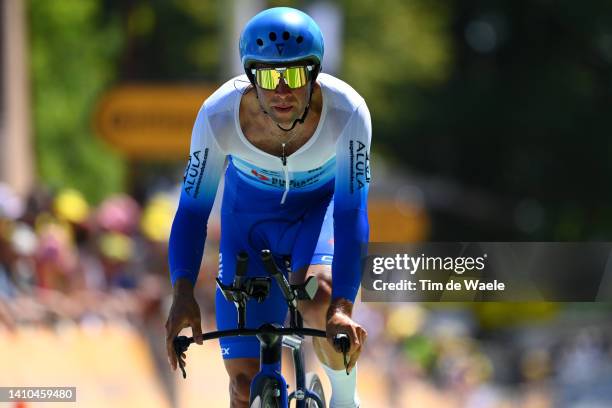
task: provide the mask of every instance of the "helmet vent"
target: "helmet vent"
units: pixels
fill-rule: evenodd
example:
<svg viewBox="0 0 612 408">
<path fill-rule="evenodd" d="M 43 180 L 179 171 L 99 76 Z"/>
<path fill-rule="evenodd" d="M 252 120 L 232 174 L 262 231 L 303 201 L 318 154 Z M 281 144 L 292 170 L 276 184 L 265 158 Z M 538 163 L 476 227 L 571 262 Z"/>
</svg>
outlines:
<svg viewBox="0 0 612 408">
<path fill-rule="evenodd" d="M 296 38 L 296 42 L 299 44 L 303 42 L 303 38 L 301 35 Z"/>
<path fill-rule="evenodd" d="M 276 34 L 277 33 L 271 32 L 269 34 L 269 39 L 272 41 L 276 41 Z"/>
<path fill-rule="evenodd" d="M 289 32 L 285 31 L 284 31 L 282 36 L 285 41 L 289 40 L 290 36 Z"/>
<path fill-rule="evenodd" d="M 259 37 L 256 41 L 256 42 L 259 46 L 263 46 L 263 44 L 264 44 L 262 39 L 260 38 Z"/>
</svg>

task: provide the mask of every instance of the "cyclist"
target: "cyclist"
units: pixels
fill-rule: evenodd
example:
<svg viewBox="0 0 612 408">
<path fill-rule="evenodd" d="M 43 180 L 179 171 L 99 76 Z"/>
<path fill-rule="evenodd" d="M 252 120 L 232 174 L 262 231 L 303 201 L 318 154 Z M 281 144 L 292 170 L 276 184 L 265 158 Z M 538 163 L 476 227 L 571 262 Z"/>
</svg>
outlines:
<svg viewBox="0 0 612 408">
<path fill-rule="evenodd" d="M 307 326 L 327 331 L 328 339 L 313 339 L 314 349 L 329 377 L 332 388 L 331 407 L 355 407 L 359 405 L 356 389 L 356 363 L 367 335 L 366 330 L 352 319 L 353 304 L 360 284 L 360 260 L 368 240 L 367 199 L 369 180 L 369 154 L 371 135 L 370 115 L 363 98 L 345 82 L 320 72 L 324 48 L 322 35 L 316 23 L 306 14 L 296 9 L 281 7 L 266 10 L 253 17 L 244 28 L 240 40 L 240 54 L 246 74 L 229 80 L 205 101 L 199 112 L 193 129 L 190 152 L 178 209 L 173 222 L 169 246 L 169 263 L 174 300 L 166 324 L 168 354 L 171 366 L 176 371 L 177 361 L 172 348 L 172 340 L 182 328 L 191 327 L 195 338 L 201 344 L 200 311 L 193 294 L 204 248 L 207 221 L 227 158 L 221 213 L 221 236 L 219 260 L 219 277 L 225 285 L 232 283 L 237 253 L 245 250 L 250 256 L 249 276 L 267 276 L 257 254 L 265 248 L 291 262 L 291 283 L 301 283 L 310 275 L 319 278 L 319 290 L 314 301 L 301 301 L 299 307 Z M 220 340 L 222 355 L 230 380 L 231 407 L 248 406 L 250 381 L 259 369 L 259 341 L 254 337 L 231 337 Z M 274 284 L 266 302 L 248 304 L 246 327 L 256 328 L 267 322 L 283 324 L 287 313 L 287 306 L 278 288 Z M 236 308 L 216 290 L 216 317 L 219 330 L 237 328 Z M 348 377 L 344 369 L 343 355 L 333 348 L 331 340 L 336 333 L 347 333 L 351 341 Z"/>
</svg>

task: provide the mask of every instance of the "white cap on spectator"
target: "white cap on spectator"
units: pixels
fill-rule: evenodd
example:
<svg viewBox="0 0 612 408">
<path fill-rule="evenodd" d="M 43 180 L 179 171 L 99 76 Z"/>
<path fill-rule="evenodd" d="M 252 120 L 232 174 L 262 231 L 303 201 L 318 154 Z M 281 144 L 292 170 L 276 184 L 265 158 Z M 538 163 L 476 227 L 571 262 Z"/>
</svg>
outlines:
<svg viewBox="0 0 612 408">
<path fill-rule="evenodd" d="M 15 225 L 12 235 L 11 240 L 12 245 L 14 249 L 19 255 L 24 256 L 29 256 L 34 254 L 36 250 L 38 244 L 38 240 L 36 234 L 29 225 L 20 222 Z"/>
</svg>

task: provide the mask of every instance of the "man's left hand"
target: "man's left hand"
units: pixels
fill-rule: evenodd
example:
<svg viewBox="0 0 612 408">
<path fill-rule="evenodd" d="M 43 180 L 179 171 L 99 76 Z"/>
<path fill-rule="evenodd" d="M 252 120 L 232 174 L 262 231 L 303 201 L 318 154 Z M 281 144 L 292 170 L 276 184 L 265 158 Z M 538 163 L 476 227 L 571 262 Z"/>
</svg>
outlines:
<svg viewBox="0 0 612 408">
<path fill-rule="evenodd" d="M 333 301 L 328 310 L 327 315 L 326 331 L 328 340 L 337 351 L 342 352 L 333 344 L 333 339 L 336 334 L 343 333 L 348 334 L 350 341 L 350 348 L 347 354 L 349 359 L 347 368 L 349 372 L 355 366 L 367 337 L 367 331 L 352 319 L 352 313 L 353 303 L 345 299 L 338 299 Z"/>
</svg>

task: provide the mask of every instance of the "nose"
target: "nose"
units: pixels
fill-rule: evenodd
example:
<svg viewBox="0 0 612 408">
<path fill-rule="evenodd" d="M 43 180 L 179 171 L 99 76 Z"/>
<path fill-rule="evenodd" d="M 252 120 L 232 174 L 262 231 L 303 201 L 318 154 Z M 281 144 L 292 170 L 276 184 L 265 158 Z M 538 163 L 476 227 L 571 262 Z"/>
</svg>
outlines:
<svg viewBox="0 0 612 408">
<path fill-rule="evenodd" d="M 275 90 L 275 93 L 280 94 L 289 94 L 291 89 L 292 88 L 289 88 L 284 79 L 282 76 Z"/>
</svg>

